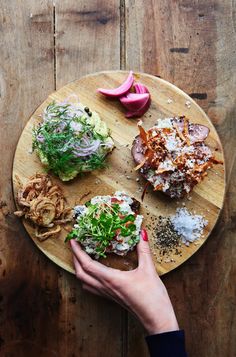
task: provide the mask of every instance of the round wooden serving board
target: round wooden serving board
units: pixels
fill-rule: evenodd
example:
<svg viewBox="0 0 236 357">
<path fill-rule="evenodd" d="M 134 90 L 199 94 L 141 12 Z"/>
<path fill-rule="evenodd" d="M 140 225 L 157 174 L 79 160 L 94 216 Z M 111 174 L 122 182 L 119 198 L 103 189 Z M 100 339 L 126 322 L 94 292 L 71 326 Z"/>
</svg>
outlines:
<svg viewBox="0 0 236 357">
<path fill-rule="evenodd" d="M 74 102 L 76 94 L 82 103 L 98 113 L 111 130 L 116 147 L 107 159 L 108 168 L 83 175 L 68 183 L 62 183 L 54 176 L 54 181 L 62 187 L 69 204 L 73 207 L 75 204 L 82 203 L 97 195 L 111 194 L 118 190 L 122 190 L 140 201 L 145 182 L 138 173 L 133 170 L 134 164 L 130 150 L 134 138 L 138 133 L 137 123 L 138 119 L 125 119 L 124 110 L 117 100 L 110 100 L 96 92 L 97 87 L 110 88 L 116 87 L 124 81 L 129 72 L 124 71 L 110 71 L 92 74 L 70 83 L 50 95 L 31 117 L 24 129 L 18 143 L 15 154 L 13 168 L 13 182 L 15 198 L 17 193 L 16 174 L 24 184 L 29 177 L 38 172 L 44 172 L 44 169 L 35 153 L 31 153 L 32 141 L 32 128 L 40 122 L 43 109 L 53 100 L 61 102 L 67 99 Z M 149 238 L 156 267 L 159 274 L 164 274 L 175 268 L 181 264 L 197 251 L 207 238 L 215 225 L 223 205 L 225 185 L 224 165 L 218 164 L 208 171 L 208 175 L 202 183 L 198 184 L 190 195 L 190 199 L 174 200 L 159 192 L 154 192 L 149 188 L 141 208 L 141 212 L 144 216 L 144 225 L 149 229 Z M 152 98 L 151 107 L 142 119 L 146 129 L 154 125 L 157 119 L 181 115 L 185 115 L 191 122 L 203 124 L 210 128 L 210 134 L 206 141 L 217 158 L 223 161 L 222 145 L 214 127 L 204 111 L 185 93 L 173 85 L 163 80 L 147 74 L 135 73 L 135 80 L 139 81 L 148 87 Z M 169 215 L 175 213 L 176 208 L 186 206 L 189 211 L 202 215 L 208 220 L 208 224 L 201 239 L 189 246 L 181 246 L 182 254 L 174 255 L 169 258 L 159 256 L 158 250 L 155 246 L 155 219 L 160 215 Z M 67 233 L 63 228 L 59 237 L 40 242 L 34 237 L 34 229 L 27 221 L 23 220 L 23 224 L 36 245 L 54 262 L 68 271 L 74 272 L 70 248 L 63 242 Z M 137 263 L 136 252 L 131 252 L 125 258 L 111 255 L 105 260 L 105 264 L 119 269 L 128 270 L 134 268 Z"/>
</svg>

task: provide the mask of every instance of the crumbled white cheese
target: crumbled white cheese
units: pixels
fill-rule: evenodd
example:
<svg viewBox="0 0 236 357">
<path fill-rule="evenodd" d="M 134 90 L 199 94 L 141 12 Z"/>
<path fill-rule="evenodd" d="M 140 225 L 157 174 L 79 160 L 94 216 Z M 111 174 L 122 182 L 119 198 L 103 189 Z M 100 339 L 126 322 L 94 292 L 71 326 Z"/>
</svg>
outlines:
<svg viewBox="0 0 236 357">
<path fill-rule="evenodd" d="M 117 197 L 115 198 L 120 199 L 125 201 L 130 204 L 134 203 L 133 202 L 132 198 L 128 196 L 124 192 L 120 191 L 116 191 L 113 197 Z"/>
<path fill-rule="evenodd" d="M 189 154 L 194 153 L 195 149 L 193 145 L 189 145 L 191 146 L 183 146 L 181 149 L 182 153 L 187 154 Z"/>
<path fill-rule="evenodd" d="M 126 243 L 115 243 L 115 249 L 119 251 L 125 251 L 130 249 L 130 245 Z"/>
<path fill-rule="evenodd" d="M 176 136 L 176 135 L 171 134 L 173 135 L 169 135 L 166 137 L 166 141 L 165 145 L 168 151 L 171 152 L 177 150 L 180 143 L 180 141 Z"/>
<path fill-rule="evenodd" d="M 126 201 L 123 202 L 119 204 L 120 208 L 120 211 L 126 213 L 133 213 L 132 208 L 131 210 L 130 204 Z"/>
<path fill-rule="evenodd" d="M 194 161 L 190 159 L 187 159 L 186 162 L 186 166 L 190 167 L 188 168 L 193 168 L 194 166 Z"/>
<path fill-rule="evenodd" d="M 85 214 L 87 211 L 87 207 L 84 205 L 78 205 L 76 206 L 75 206 L 73 210 L 74 210 L 74 216 L 81 216 L 85 215 Z"/>
<path fill-rule="evenodd" d="M 91 204 L 102 203 L 110 203 L 111 201 L 111 196 L 96 196 L 91 199 Z"/>
<path fill-rule="evenodd" d="M 164 170 L 173 171 L 175 170 L 175 166 L 172 161 L 168 158 L 166 158 L 165 161 L 161 162 L 159 165 L 158 170 Z"/>
<path fill-rule="evenodd" d="M 136 235 L 139 235 L 140 233 L 142 223 L 143 219 L 143 216 L 141 215 L 137 215 L 135 219 L 134 223 L 136 226 Z"/>
<path fill-rule="evenodd" d="M 172 125 L 172 118 L 166 118 L 164 119 L 158 119 L 156 125 L 154 125 L 158 128 L 170 128 L 174 127 Z"/>
</svg>

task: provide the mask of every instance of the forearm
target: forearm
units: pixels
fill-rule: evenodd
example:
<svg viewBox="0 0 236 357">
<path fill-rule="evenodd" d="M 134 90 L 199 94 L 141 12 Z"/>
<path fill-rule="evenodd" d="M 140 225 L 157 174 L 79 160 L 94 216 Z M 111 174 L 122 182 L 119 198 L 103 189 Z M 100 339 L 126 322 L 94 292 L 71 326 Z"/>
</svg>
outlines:
<svg viewBox="0 0 236 357">
<path fill-rule="evenodd" d="M 144 320 L 140 319 L 148 334 L 151 335 L 167 332 L 179 330 L 179 328 L 177 320 L 173 310 L 172 306 L 170 306 L 169 311 L 164 313 L 165 314 L 161 313 L 161 315 L 154 315 L 153 317 L 147 318 Z"/>
<path fill-rule="evenodd" d="M 167 291 L 163 283 L 159 281 L 158 283 L 162 285 L 159 288 L 159 292 L 158 296 L 154 296 L 148 299 L 145 305 L 143 301 L 140 301 L 140 304 L 134 305 L 134 304 L 129 307 L 130 310 L 133 310 L 134 313 L 138 318 L 146 330 L 149 335 L 159 334 L 160 333 L 172 331 L 179 330 L 178 322 L 177 321 L 174 310 Z"/>
</svg>

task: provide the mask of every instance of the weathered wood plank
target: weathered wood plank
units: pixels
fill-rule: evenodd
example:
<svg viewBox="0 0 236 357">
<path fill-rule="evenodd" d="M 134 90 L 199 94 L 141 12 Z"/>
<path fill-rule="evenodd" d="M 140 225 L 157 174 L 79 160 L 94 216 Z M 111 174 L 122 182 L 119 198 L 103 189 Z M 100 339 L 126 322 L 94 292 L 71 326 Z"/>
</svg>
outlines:
<svg viewBox="0 0 236 357">
<path fill-rule="evenodd" d="M 11 184 L 11 165 L 17 140 L 30 114 L 54 88 L 53 61 L 53 9 L 51 1 L 33 1 L 27 0 L 21 3 L 10 0 L 1 4 L 0 11 L 0 29 L 1 33 L 0 42 L 1 49 L 0 58 L 0 98 L 1 138 L 0 142 L 1 162 L 0 189 L 0 232 L 1 236 L 0 245 L 0 283 L 1 291 L 0 306 L 1 310 L 0 329 L 1 333 L 0 344 L 0 356 L 29 356 L 36 355 L 52 356 L 57 355 L 58 330 L 56 330 L 58 315 L 58 306 L 60 299 L 57 283 L 57 273 L 59 269 L 45 258 L 32 243 L 22 227 L 21 223 L 11 213 L 14 209 Z"/>
<path fill-rule="evenodd" d="M 191 356 L 205 356 L 210 357 L 223 355 L 232 356 L 236 354 L 236 345 L 233 336 L 236 322 L 235 315 L 235 300 L 236 292 L 234 275 L 236 267 L 235 260 L 236 242 L 232 239 L 235 231 L 234 217 L 236 204 L 235 197 L 235 183 L 232 178 L 236 174 L 235 159 L 235 136 L 236 130 L 234 118 L 236 113 L 235 100 L 236 77 L 235 73 L 236 67 L 235 52 L 236 48 L 235 33 L 235 2 L 221 1 L 158 1 L 126 0 L 126 59 L 127 67 L 141 70 L 158 75 L 172 82 L 192 95 L 207 112 L 216 126 L 224 145 L 227 166 L 228 180 L 228 192 L 226 199 L 224 211 L 218 224 L 205 246 L 189 261 L 180 268 L 164 277 L 164 281 L 172 298 L 181 326 L 186 330 L 188 351 Z M 129 322 L 128 356 L 146 356 L 146 348 L 141 337 L 140 327 L 132 318 Z"/>
<path fill-rule="evenodd" d="M 215 70 L 216 72 L 215 53 L 216 25 L 215 19 L 215 15 L 219 8 L 217 2 L 213 0 L 207 1 L 189 1 L 184 0 L 178 1 L 160 1 L 126 0 L 126 61 L 128 68 L 132 68 L 156 75 L 160 76 L 178 86 L 195 99 L 205 110 L 210 100 L 214 100 L 214 92 L 216 85 Z"/>
<path fill-rule="evenodd" d="M 69 82 L 86 74 L 104 70 L 120 69 L 120 16 L 119 1 L 115 0 L 108 1 L 104 0 L 95 0 L 84 1 L 69 0 L 61 2 L 57 1 L 56 6 L 56 69 L 57 89 Z"/>
<path fill-rule="evenodd" d="M 119 1 L 114 0 L 110 1 L 101 0 L 95 1 L 86 1 L 69 0 L 56 2 L 55 10 L 56 80 L 57 89 L 68 82 L 76 79 L 88 73 L 103 70 L 120 68 L 120 18 Z M 62 271 L 59 283 L 63 302 L 60 306 L 59 322 L 63 333 L 58 351 L 60 356 L 72 356 L 89 357 L 102 356 L 117 357 L 122 355 L 123 334 L 122 334 L 124 311 L 115 304 L 96 297 L 82 290 L 78 281 L 67 273 Z"/>
<path fill-rule="evenodd" d="M 121 328 L 123 312 L 112 304 L 95 298 L 81 291 L 73 277 L 57 268 L 34 247 L 17 219 L 11 213 L 14 208 L 11 192 L 11 163 L 16 142 L 25 123 L 30 114 L 56 86 L 54 74 L 58 87 L 88 72 L 105 69 L 116 69 L 120 66 L 144 71 L 161 76 L 179 86 L 188 93 L 192 94 L 213 120 L 224 144 L 228 171 L 228 191 L 223 215 L 207 244 L 186 264 L 164 279 L 173 301 L 182 327 L 186 328 L 188 349 L 191 356 L 236 356 L 236 346 L 234 337 L 235 325 L 235 238 L 235 179 L 235 115 L 236 62 L 235 51 L 235 1 L 219 0 L 144 1 L 138 0 L 126 0 L 126 7 L 122 9 L 122 28 L 120 37 L 118 1 L 57 1 L 54 9 L 52 1 L 46 0 L 38 2 L 27 0 L 21 3 L 10 0 L 1 5 L 0 14 L 1 47 L 0 64 L 1 173 L 0 178 L 0 263 L 1 355 L 18 356 L 68 356 L 72 355 L 87 356 L 105 355 L 118 356 L 146 356 L 146 348 L 142 335 L 142 328 L 131 318 L 127 330 Z M 100 335 L 105 327 L 105 331 L 102 341 L 98 340 Z M 54 24 L 56 29 L 55 41 L 53 35 Z M 126 352 L 125 337 L 129 340 Z M 120 58 L 120 40 L 123 44 Z M 54 45 L 58 51 L 54 57 Z"/>
</svg>

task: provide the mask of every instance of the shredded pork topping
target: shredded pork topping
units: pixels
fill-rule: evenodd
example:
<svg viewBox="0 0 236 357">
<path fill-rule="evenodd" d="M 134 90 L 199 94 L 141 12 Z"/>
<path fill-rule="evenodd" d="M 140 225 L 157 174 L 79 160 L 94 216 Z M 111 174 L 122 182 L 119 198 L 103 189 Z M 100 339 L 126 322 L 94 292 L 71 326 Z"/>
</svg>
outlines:
<svg viewBox="0 0 236 357">
<path fill-rule="evenodd" d="M 181 197 L 190 192 L 194 186 L 204 178 L 207 174 L 207 170 L 215 163 L 220 163 L 213 156 L 211 150 L 204 142 L 209 133 L 209 129 L 202 125 L 194 124 L 190 124 L 188 120 L 183 116 L 178 118 L 170 118 L 159 120 L 155 126 L 146 131 L 143 127 L 139 125 L 140 136 L 142 143 L 142 149 L 143 159 L 138 164 L 135 169 L 146 175 L 147 179 L 154 186 L 154 190 L 161 190 L 167 193 L 172 197 Z"/>
</svg>

